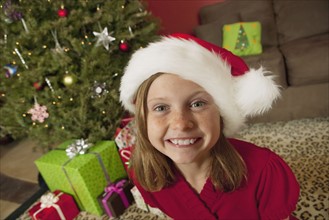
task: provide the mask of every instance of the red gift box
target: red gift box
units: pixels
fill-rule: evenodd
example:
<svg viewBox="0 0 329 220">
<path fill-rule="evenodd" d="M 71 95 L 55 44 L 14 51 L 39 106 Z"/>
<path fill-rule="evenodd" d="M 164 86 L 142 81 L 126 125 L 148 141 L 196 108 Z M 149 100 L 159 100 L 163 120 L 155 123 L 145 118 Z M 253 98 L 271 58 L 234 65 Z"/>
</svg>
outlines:
<svg viewBox="0 0 329 220">
<path fill-rule="evenodd" d="M 80 212 L 73 198 L 73 197 L 58 190 L 57 190 L 52 193 L 50 192 L 45 194 L 41 197 L 40 202 L 35 205 L 28 211 L 33 220 L 44 220 L 48 219 L 57 220 L 71 220 L 75 218 Z"/>
<path fill-rule="evenodd" d="M 119 130 L 116 136 L 115 141 L 119 149 L 119 153 L 126 170 L 128 171 L 130 158 L 132 149 L 135 145 L 136 141 L 136 127 L 135 122 L 132 118 L 128 118 L 125 125 L 120 131 Z"/>
</svg>

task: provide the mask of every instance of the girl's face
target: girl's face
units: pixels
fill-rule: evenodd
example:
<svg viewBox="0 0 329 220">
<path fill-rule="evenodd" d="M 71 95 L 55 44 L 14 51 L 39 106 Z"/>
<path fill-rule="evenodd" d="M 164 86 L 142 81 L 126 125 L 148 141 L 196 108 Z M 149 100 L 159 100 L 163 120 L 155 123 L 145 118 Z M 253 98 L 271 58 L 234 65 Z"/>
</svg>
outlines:
<svg viewBox="0 0 329 220">
<path fill-rule="evenodd" d="M 191 81 L 183 79 L 176 75 L 172 74 L 163 74 L 156 79 L 150 86 L 147 98 L 147 130 L 149 139 L 151 143 L 155 148 L 168 157 L 176 164 L 202 163 L 208 161 L 210 149 L 215 145 L 219 138 L 220 134 L 220 116 L 218 108 L 213 99 L 204 89 L 197 84 Z"/>
</svg>

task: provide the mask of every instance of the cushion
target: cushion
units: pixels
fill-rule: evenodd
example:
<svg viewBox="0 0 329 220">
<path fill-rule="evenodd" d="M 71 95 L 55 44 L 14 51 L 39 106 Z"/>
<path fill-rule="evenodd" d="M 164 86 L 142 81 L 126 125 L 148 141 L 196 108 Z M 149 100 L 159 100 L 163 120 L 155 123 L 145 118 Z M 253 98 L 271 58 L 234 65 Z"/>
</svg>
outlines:
<svg viewBox="0 0 329 220">
<path fill-rule="evenodd" d="M 329 0 L 318 0 L 314 1 L 306 0 L 299 0 L 297 4 L 295 1 L 273 1 L 276 17 L 277 23 L 277 27 L 279 38 L 279 43 L 285 43 L 297 39 L 304 38 L 312 36 L 329 32 L 329 15 L 328 11 L 329 5 Z"/>
<path fill-rule="evenodd" d="M 281 46 L 281 50 L 285 59 L 287 68 L 288 76 L 288 81 L 290 85 L 296 86 L 313 84 L 320 83 L 324 83 L 329 82 L 329 77 L 328 73 L 329 63 L 328 53 L 329 43 L 328 45 L 329 33 L 320 35 L 291 42 L 285 44 Z"/>
<path fill-rule="evenodd" d="M 282 55 L 277 47 L 264 47 L 263 49 L 263 53 L 259 55 L 254 55 L 241 57 L 247 64 L 250 68 L 254 68 L 257 69 L 261 66 L 262 66 L 267 70 L 271 72 L 272 73 L 270 74 L 275 76 L 274 81 L 283 88 L 286 88 L 287 86 L 286 74 L 285 69 L 284 60 Z"/>
<path fill-rule="evenodd" d="M 261 26 L 260 22 L 239 22 L 232 24 L 227 24 L 223 26 L 223 40 L 222 47 L 230 51 L 234 54 L 238 56 L 256 55 L 262 53 L 261 36 Z"/>
<path fill-rule="evenodd" d="M 259 1 L 227 1 L 202 7 L 199 13 L 201 27 L 195 30 L 195 35 L 201 38 L 203 38 L 197 34 L 203 35 L 207 35 L 199 32 L 211 32 L 211 30 L 215 32 L 220 32 L 219 36 L 220 40 L 222 35 L 222 30 L 223 25 L 238 22 L 243 22 L 260 21 L 262 28 L 262 46 L 273 46 L 277 45 L 278 39 L 277 41 L 276 27 L 274 18 L 274 14 L 272 5 L 272 1 L 267 0 Z M 222 45 L 221 41 L 216 45 Z"/>
</svg>

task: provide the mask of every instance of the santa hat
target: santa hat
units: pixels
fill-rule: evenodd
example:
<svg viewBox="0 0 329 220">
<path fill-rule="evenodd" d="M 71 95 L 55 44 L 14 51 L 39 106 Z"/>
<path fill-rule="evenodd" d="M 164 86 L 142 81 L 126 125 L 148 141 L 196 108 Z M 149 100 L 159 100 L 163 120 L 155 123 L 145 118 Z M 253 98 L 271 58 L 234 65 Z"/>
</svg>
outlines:
<svg viewBox="0 0 329 220">
<path fill-rule="evenodd" d="M 138 50 L 133 54 L 126 68 L 123 76 L 121 80 L 120 95 L 120 99 L 124 107 L 132 113 L 135 113 L 135 95 L 140 85 L 151 76 L 159 72 L 176 74 L 185 79 L 193 81 L 205 89 L 213 98 L 218 107 L 224 122 L 224 134 L 228 137 L 233 136 L 244 124 L 247 117 L 262 114 L 271 108 L 272 104 L 280 95 L 280 90 L 273 80 L 273 76 L 261 66 L 259 69 L 249 69 L 242 59 L 234 55 L 230 52 L 217 46 L 192 36 L 185 34 L 174 34 L 166 37 L 162 37 L 161 40 L 150 44 L 146 47 Z"/>
</svg>

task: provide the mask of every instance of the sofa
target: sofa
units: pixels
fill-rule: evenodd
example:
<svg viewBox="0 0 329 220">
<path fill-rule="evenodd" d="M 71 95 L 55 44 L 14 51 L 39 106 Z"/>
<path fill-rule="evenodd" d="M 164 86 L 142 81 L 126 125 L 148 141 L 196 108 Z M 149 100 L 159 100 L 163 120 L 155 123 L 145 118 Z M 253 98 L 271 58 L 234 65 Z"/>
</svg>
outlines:
<svg viewBox="0 0 329 220">
<path fill-rule="evenodd" d="M 328 69 L 329 65 L 328 59 L 329 17 L 328 13 L 329 9 L 328 0 L 318 0 L 314 1 L 306 0 L 293 1 L 285 0 L 266 0 L 252 1 L 226 0 L 226 1 L 202 7 L 199 12 L 200 25 L 194 28 L 194 35 L 217 45 L 222 46 L 223 40 L 223 25 L 232 23 L 257 21 L 261 23 L 261 37 L 262 53 L 255 55 L 241 56 L 250 67 L 254 68 L 258 68 L 262 65 L 276 76 L 275 79 L 282 89 L 282 97 L 274 103 L 272 110 L 263 115 L 250 120 L 250 122 L 264 122 L 285 121 L 303 118 L 323 117 L 328 116 L 329 110 L 329 73 Z"/>
</svg>

